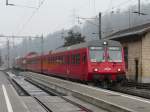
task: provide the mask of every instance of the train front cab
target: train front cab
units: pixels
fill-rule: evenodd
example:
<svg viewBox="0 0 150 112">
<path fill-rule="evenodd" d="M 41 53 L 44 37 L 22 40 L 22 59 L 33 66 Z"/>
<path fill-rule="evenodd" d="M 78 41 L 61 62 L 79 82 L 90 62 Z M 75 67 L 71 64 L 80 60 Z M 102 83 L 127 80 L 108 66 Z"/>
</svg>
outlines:
<svg viewBox="0 0 150 112">
<path fill-rule="evenodd" d="M 104 46 L 93 47 L 89 47 L 88 54 L 89 54 L 88 71 L 89 72 L 88 76 L 89 80 L 92 80 L 98 82 L 105 82 L 105 81 L 109 83 L 117 82 L 117 83 L 122 81 L 126 79 L 125 74 L 125 69 L 124 54 L 123 50 L 121 46 L 112 46 L 102 45 Z"/>
</svg>

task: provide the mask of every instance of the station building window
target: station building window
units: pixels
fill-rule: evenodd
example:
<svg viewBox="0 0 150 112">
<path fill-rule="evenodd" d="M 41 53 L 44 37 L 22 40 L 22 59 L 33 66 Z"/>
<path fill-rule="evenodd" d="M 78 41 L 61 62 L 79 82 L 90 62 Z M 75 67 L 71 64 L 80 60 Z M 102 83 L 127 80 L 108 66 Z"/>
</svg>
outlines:
<svg viewBox="0 0 150 112">
<path fill-rule="evenodd" d="M 124 47 L 124 57 L 126 69 L 128 69 L 128 47 Z"/>
</svg>

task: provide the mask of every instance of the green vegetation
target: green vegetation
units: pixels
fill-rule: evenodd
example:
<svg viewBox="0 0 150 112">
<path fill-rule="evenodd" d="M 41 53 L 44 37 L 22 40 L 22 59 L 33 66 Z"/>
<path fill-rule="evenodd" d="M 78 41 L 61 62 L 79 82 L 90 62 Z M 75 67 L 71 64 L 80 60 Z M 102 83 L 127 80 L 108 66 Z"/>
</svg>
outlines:
<svg viewBox="0 0 150 112">
<path fill-rule="evenodd" d="M 80 43 L 85 42 L 85 37 L 81 35 L 82 34 L 78 32 L 76 33 L 71 30 L 68 32 L 68 36 L 64 37 L 64 45 L 62 46 L 66 47 L 64 46 L 69 46 Z"/>
</svg>

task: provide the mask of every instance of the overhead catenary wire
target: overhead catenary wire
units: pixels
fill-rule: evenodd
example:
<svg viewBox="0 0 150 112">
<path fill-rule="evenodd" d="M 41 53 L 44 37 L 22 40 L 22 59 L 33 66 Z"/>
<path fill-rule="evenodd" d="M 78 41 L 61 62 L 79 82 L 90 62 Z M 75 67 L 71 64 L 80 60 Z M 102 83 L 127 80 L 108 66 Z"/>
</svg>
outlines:
<svg viewBox="0 0 150 112">
<path fill-rule="evenodd" d="M 91 21 L 89 20 L 96 19 L 98 18 L 85 18 L 77 17 L 78 21 L 80 19 L 85 20 L 89 23 L 94 25 L 98 27 L 100 25 L 98 25 Z"/>
<path fill-rule="evenodd" d="M 25 5 L 15 4 L 11 5 L 17 7 L 26 8 L 37 9 L 38 7 L 29 6 Z"/>
<path fill-rule="evenodd" d="M 16 4 L 9 3 L 9 0 L 6 0 L 6 6 L 12 6 L 24 8 L 32 8 L 36 9 L 38 7 L 28 6 L 29 5 Z"/>
<path fill-rule="evenodd" d="M 103 13 L 101 14 L 105 14 L 110 11 L 111 13 L 112 11 L 110 10 L 115 9 L 117 9 L 118 7 L 122 7 L 121 6 L 126 4 L 134 0 L 127 0 L 123 2 L 122 2 L 115 6 L 112 6 L 112 0 L 110 0 L 110 2 L 107 10 Z M 96 26 L 98 26 L 98 25 L 88 19 L 94 19 L 92 18 L 84 18 L 78 17 L 78 19 L 80 19 L 85 20 L 90 23 Z M 89 1 L 90 3 L 90 0 Z M 96 19 L 96 18 L 95 17 L 95 19 Z M 79 21 L 80 20 L 78 20 L 78 21 Z"/>
<path fill-rule="evenodd" d="M 106 11 L 104 11 L 104 14 L 109 13 L 109 12 L 112 12 L 112 8 L 113 10 L 119 8 L 122 6 L 130 2 L 130 3 L 133 2 L 133 0 L 127 0 L 116 5 L 116 6 L 112 6 L 110 10 L 110 6 L 108 7 L 108 9 L 106 9 Z M 112 2 L 110 2 L 112 4 Z M 135 0 L 134 1 L 135 1 Z"/>
<path fill-rule="evenodd" d="M 39 10 L 46 0 L 44 0 L 40 2 L 38 8 L 37 6 L 36 11 L 35 9 L 31 15 L 23 25 L 17 34 L 17 35 L 21 33 L 24 29 L 26 26 L 31 20 L 34 16 Z"/>
</svg>

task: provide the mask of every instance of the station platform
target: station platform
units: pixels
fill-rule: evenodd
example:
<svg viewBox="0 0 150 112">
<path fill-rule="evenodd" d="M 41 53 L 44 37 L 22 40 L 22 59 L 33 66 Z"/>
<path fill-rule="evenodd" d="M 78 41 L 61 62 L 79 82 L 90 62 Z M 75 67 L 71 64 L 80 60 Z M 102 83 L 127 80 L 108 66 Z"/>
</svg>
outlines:
<svg viewBox="0 0 150 112">
<path fill-rule="evenodd" d="M 0 71 L 0 112 L 29 112 L 27 108 L 24 103 L 25 102 L 22 102 L 20 98 L 12 86 L 7 78 L 7 77 L 4 73 Z"/>
<path fill-rule="evenodd" d="M 6 74 L 5 74 L 2 72 L 0 72 L 0 84 L 2 85 L 0 93 L 0 112 L 50 112 L 48 111 L 57 112 L 87 112 L 87 111 L 83 109 L 86 108 L 90 110 L 92 110 L 92 112 L 109 112 L 105 110 L 92 105 L 91 104 L 80 100 L 71 96 L 65 96 L 64 95 L 65 99 L 61 98 L 59 95 L 49 94 L 44 91 L 31 83 L 30 83 L 21 76 L 16 75 L 10 72 L 6 72 Z M 80 105 L 84 106 L 84 108 L 79 107 L 73 103 L 70 102 L 68 100 L 71 100 L 71 101 L 75 102 Z M 4 90 L 7 94 L 8 98 L 5 99 L 5 95 L 3 95 L 3 89 L 5 86 L 5 90 Z M 23 91 L 21 92 L 20 93 L 21 89 L 22 89 L 29 94 L 23 94 Z M 17 87 L 13 84 L 20 85 L 16 88 Z M 20 87 L 20 91 L 18 88 L 18 87 Z M 69 99 L 67 100 L 65 100 L 66 98 Z M 15 87 L 15 89 L 14 90 L 14 85 Z M 10 102 L 9 103 L 9 104 L 6 103 Z M 11 82 L 10 80 L 11 78 Z M 11 85 L 12 83 L 13 85 Z"/>
<path fill-rule="evenodd" d="M 98 88 L 96 87 L 92 87 L 85 85 L 68 81 L 52 77 L 39 74 L 30 72 L 25 72 L 24 75 L 33 79 L 41 81 L 41 83 L 45 84 L 46 85 L 53 86 L 53 87 L 58 89 L 58 87 L 59 87 L 65 90 L 70 91 L 75 93 L 77 97 L 83 100 L 96 105 L 100 107 L 106 107 L 110 109 L 108 110 L 114 109 L 114 107 L 116 107 L 120 109 L 124 110 L 124 112 L 150 112 L 150 100 L 134 96 L 121 93 L 111 91 L 103 89 Z M 117 112 L 117 111 L 118 110 L 114 111 Z M 107 103 L 107 107 L 106 105 Z M 118 112 L 120 112 L 119 110 Z"/>
<path fill-rule="evenodd" d="M 47 112 L 38 102 L 31 97 L 29 96 L 19 96 L 18 94 L 11 83 L 10 82 L 7 75 L 1 71 L 0 72 L 0 112 Z"/>
</svg>

